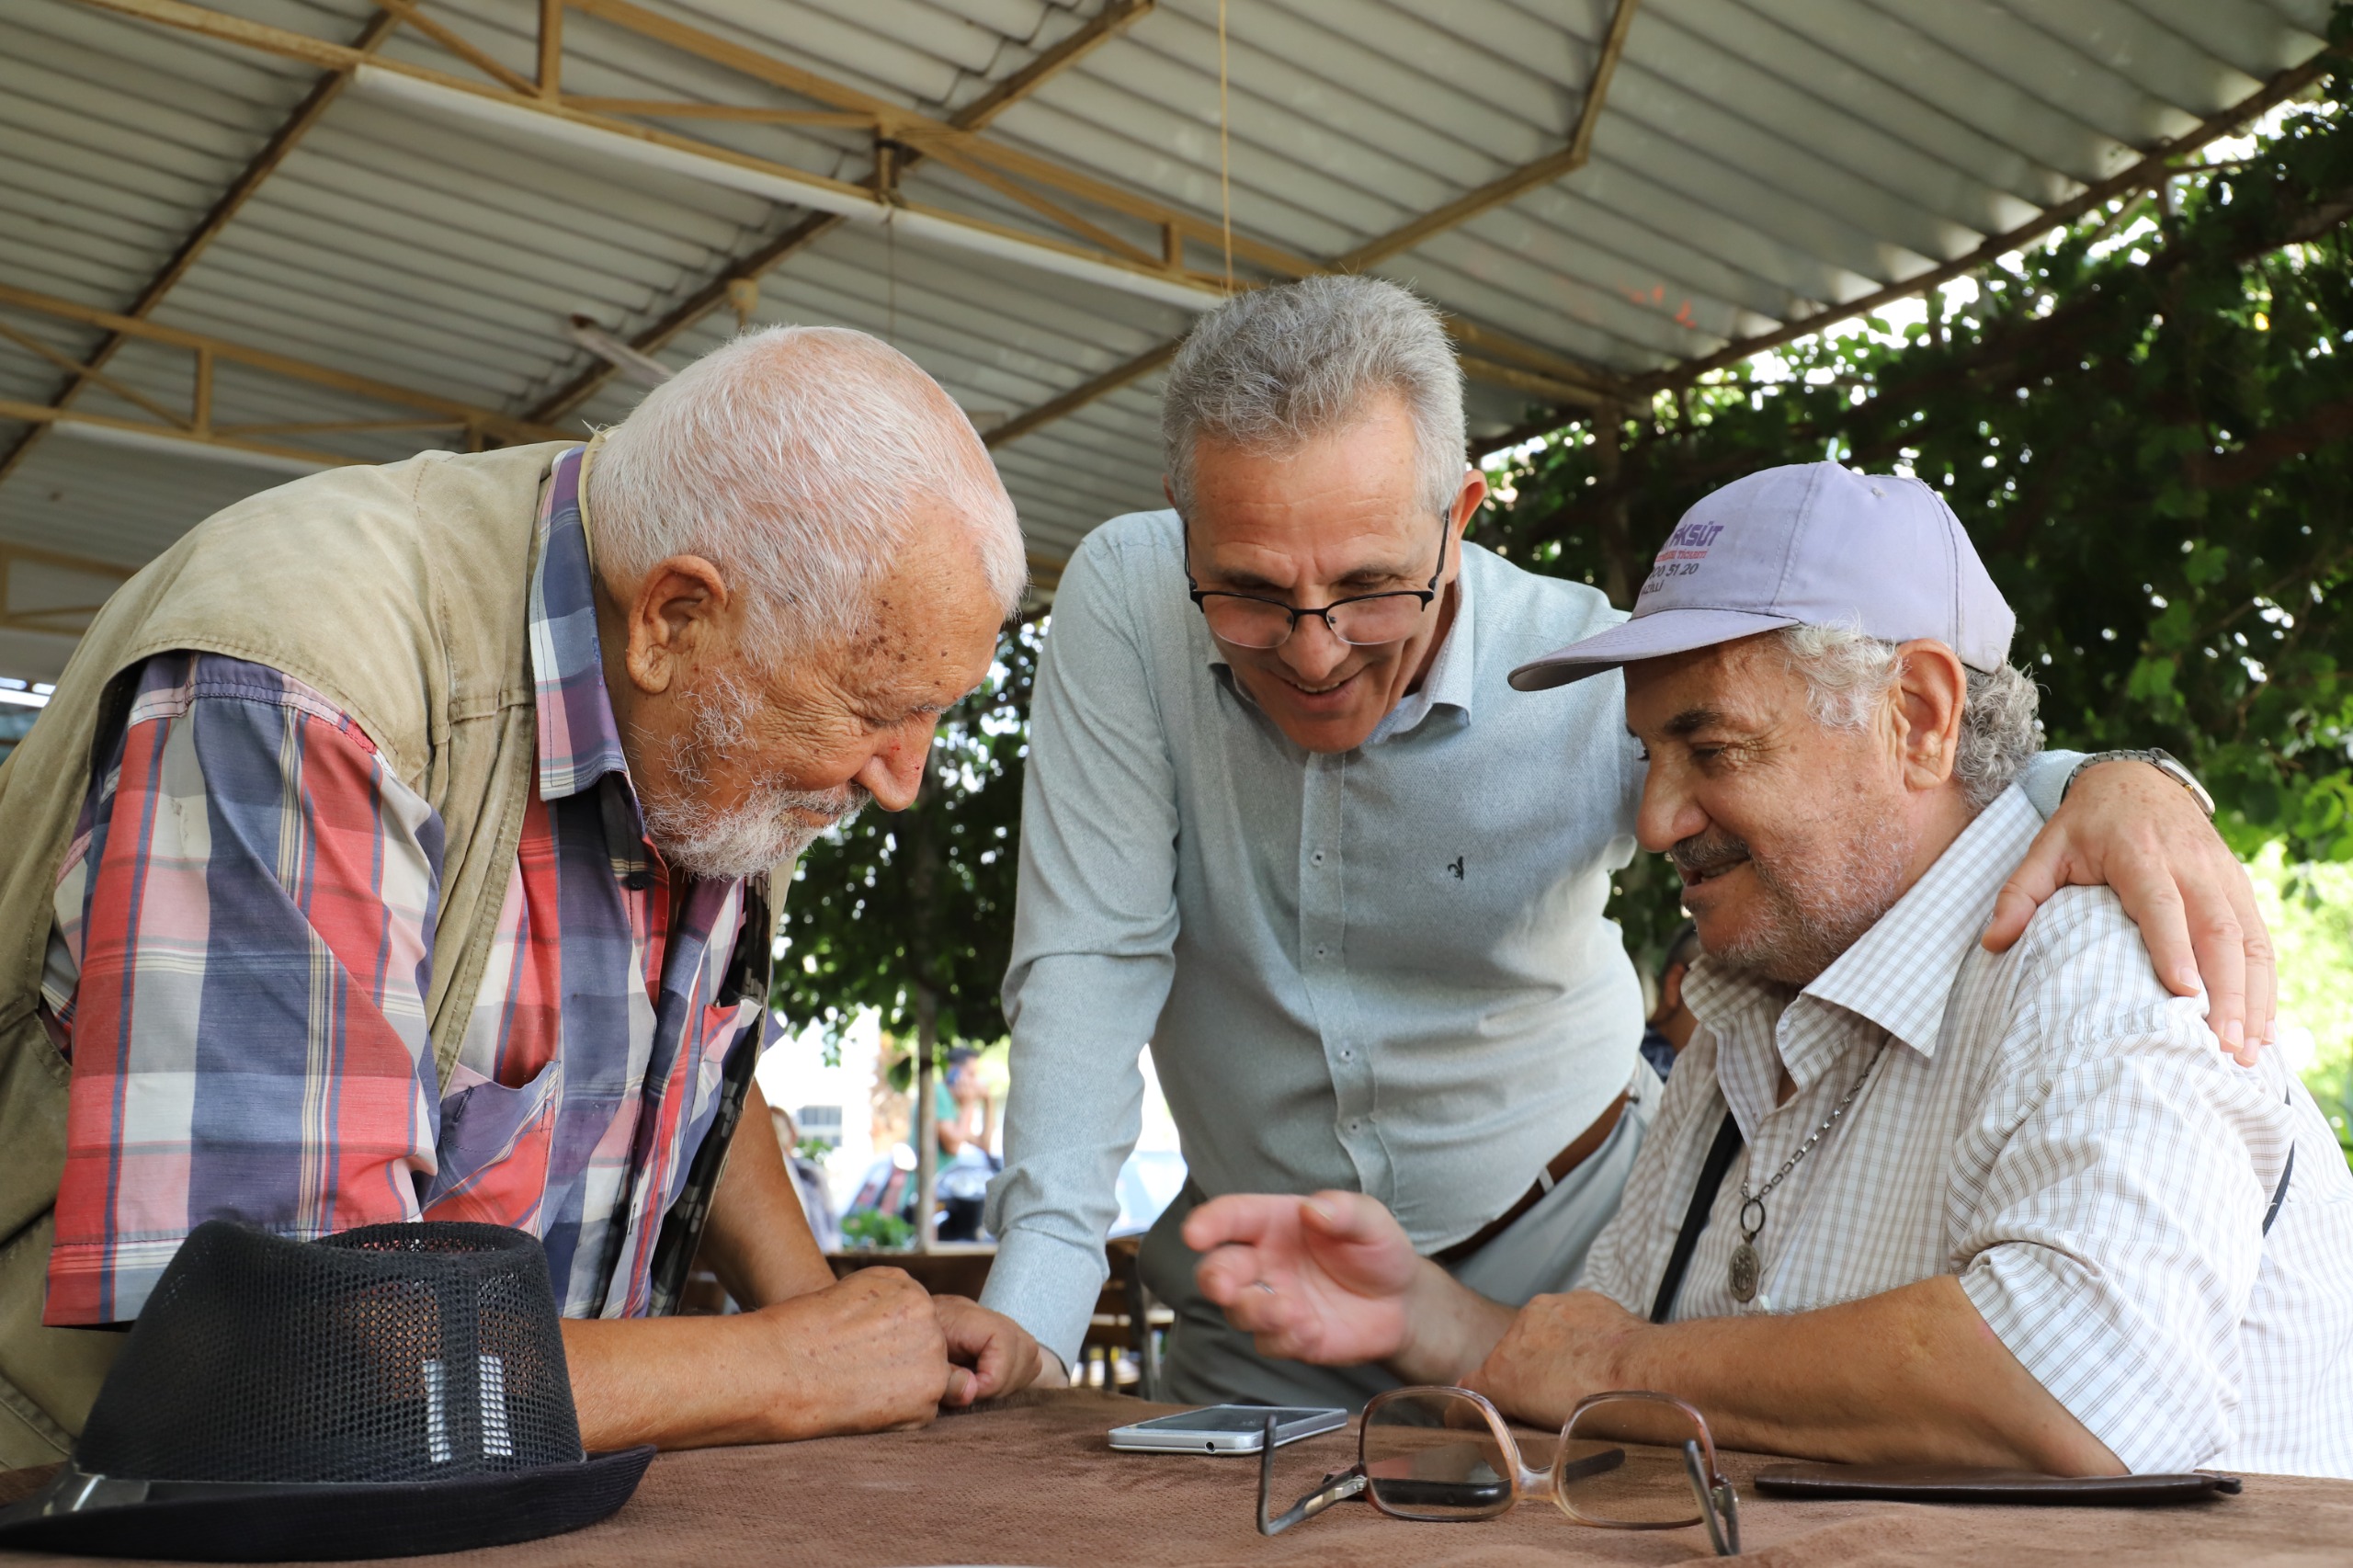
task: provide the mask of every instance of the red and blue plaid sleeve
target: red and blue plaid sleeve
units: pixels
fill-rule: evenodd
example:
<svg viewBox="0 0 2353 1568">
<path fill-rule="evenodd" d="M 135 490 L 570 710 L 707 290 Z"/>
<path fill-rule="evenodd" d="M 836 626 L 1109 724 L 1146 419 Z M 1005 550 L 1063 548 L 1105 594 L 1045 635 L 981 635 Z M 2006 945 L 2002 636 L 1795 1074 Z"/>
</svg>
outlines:
<svg viewBox="0 0 2353 1568">
<path fill-rule="evenodd" d="M 67 1144 L 43 1322 L 64 1326 L 131 1319 L 182 1239 L 206 1219 L 233 1218 L 303 1240 L 375 1221 L 414 1219 L 436 1167 L 437 1080 L 424 1004 L 441 852 L 441 823 L 423 800 L 392 774 L 362 733 L 320 695 L 277 670 L 213 655 L 169 654 L 149 661 L 90 816 L 89 840 L 65 884 L 81 890 Z"/>
</svg>

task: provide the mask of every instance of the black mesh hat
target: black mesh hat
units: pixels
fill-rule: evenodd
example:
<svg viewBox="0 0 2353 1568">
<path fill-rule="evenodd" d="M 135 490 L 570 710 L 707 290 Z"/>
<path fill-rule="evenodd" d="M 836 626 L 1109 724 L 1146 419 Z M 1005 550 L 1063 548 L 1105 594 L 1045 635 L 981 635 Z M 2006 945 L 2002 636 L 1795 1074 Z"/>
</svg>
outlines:
<svg viewBox="0 0 2353 1568">
<path fill-rule="evenodd" d="M 630 1498 L 654 1451 L 649 1446 L 597 1456 L 584 1455 L 543 1250 L 532 1236 L 506 1227 L 450 1222 L 379 1224 L 302 1244 L 219 1220 L 195 1229 L 168 1265 L 105 1381 L 70 1461 L 43 1492 L 0 1515 L 0 1549 L 236 1562 L 369 1558 L 466 1550 L 553 1536 L 606 1518 Z"/>
</svg>

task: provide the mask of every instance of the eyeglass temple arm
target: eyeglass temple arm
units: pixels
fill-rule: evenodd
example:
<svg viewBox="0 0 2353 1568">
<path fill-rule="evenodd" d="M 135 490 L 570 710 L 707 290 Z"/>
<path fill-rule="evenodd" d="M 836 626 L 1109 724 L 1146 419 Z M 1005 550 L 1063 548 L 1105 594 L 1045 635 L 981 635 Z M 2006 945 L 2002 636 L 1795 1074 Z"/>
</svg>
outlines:
<svg viewBox="0 0 2353 1568">
<path fill-rule="evenodd" d="M 1270 1517 L 1274 1451 L 1276 1447 L 1278 1418 L 1270 1415 L 1264 1421 L 1258 1480 L 1257 1527 L 1261 1535 L 1272 1537 L 1362 1492 L 1367 1482 L 1360 1464 L 1336 1475 L 1326 1476 L 1322 1484 L 1279 1517 Z"/>
<path fill-rule="evenodd" d="M 1683 1445 L 1685 1466 L 1717 1556 L 1735 1556 L 1741 1553 L 1736 1495 L 1731 1483 L 1720 1476 L 1711 1476 L 1704 1463 L 1698 1440 L 1687 1439 Z"/>
</svg>

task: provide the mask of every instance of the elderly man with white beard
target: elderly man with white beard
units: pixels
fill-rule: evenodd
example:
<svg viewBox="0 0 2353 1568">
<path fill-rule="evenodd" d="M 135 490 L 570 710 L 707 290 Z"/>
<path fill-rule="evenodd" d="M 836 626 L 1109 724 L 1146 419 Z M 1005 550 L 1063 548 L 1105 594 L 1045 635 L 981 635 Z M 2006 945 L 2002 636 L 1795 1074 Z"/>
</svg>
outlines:
<svg viewBox="0 0 2353 1568">
<path fill-rule="evenodd" d="M 587 1448 L 762 1441 L 905 1425 L 1030 1380 L 1036 1347 L 1011 1322 L 879 1268 L 835 1282 L 806 1224 L 749 1071 L 768 1031 L 769 873 L 869 800 L 895 811 L 914 800 L 938 715 L 983 678 L 1025 575 L 1014 510 L 968 420 L 913 362 L 863 334 L 793 327 L 745 335 L 688 368 L 598 439 L 335 471 L 257 495 L 198 526 L 102 609 L 33 733 L 0 773 L 0 1465 L 62 1458 L 122 1336 L 188 1232 L 222 1217 L 304 1240 L 386 1221 L 464 1219 L 522 1228 L 543 1242 Z M 666 1318 L 697 1248 L 745 1312 L 722 1317 Z"/>
<path fill-rule="evenodd" d="M 1639 837 L 1676 860 L 1704 949 L 1684 989 L 1700 1026 L 1678 1060 L 1615 1220 L 1593 1244 L 1579 1289 L 1511 1308 L 1478 1296 L 1422 1258 L 1383 1208 L 1359 1194 L 1218 1199 L 1189 1217 L 1202 1289 L 1267 1353 L 1325 1362 L 1379 1361 L 1407 1381 L 1466 1385 L 1521 1419 L 1555 1426 L 1602 1390 L 1660 1390 L 1699 1407 L 1724 1446 L 1837 1460 L 2013 1467 L 2071 1475 L 2217 1468 L 2353 1477 L 2353 1180 L 2315 1104 L 2274 1054 L 2245 1066 L 2215 1049 L 2203 999 L 2171 996 L 2111 891 L 2069 887 L 2043 904 L 2007 953 L 1977 942 L 2037 817 L 2012 781 L 2036 744 L 2035 687 L 2006 662 L 2014 621 L 1950 510 L 1923 483 L 1813 464 L 1755 474 L 1700 502 L 1668 544 L 1630 620 L 1520 667 L 1514 685 L 1539 689 L 1623 668 L 1628 727 L 1646 751 Z"/>
</svg>

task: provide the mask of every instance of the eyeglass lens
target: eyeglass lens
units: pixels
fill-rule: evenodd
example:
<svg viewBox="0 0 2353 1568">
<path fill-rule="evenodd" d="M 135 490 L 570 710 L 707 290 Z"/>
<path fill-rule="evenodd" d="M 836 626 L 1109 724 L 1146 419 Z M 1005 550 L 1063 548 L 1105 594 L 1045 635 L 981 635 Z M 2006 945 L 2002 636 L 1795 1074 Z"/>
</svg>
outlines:
<svg viewBox="0 0 2353 1568">
<path fill-rule="evenodd" d="M 1354 646 L 1376 646 L 1402 641 L 1413 633 L 1425 608 L 1418 594 L 1399 594 L 1343 602 L 1330 607 L 1323 615 L 1336 638 Z M 1289 608 L 1268 601 L 1215 594 L 1203 597 L 1202 608 L 1213 634 L 1234 646 L 1263 649 L 1279 645 L 1293 633 L 1293 617 Z"/>
<path fill-rule="evenodd" d="M 1506 1511 L 1513 1502 L 1518 1463 L 1505 1437 L 1477 1403 L 1449 1391 L 1407 1391 L 1383 1397 L 1366 1410 L 1360 1452 L 1370 1496 L 1384 1512 L 1416 1520 L 1457 1520 L 1490 1517 Z"/>
<path fill-rule="evenodd" d="M 1571 1517 L 1592 1524 L 1658 1528 L 1702 1523 L 1685 1460 L 1683 1444 L 1696 1440 L 1712 1460 L 1705 1428 L 1687 1411 L 1666 1400 L 1626 1397 L 1598 1401 L 1576 1413 L 1563 1436 L 1553 1471 L 1555 1499 Z"/>
</svg>

